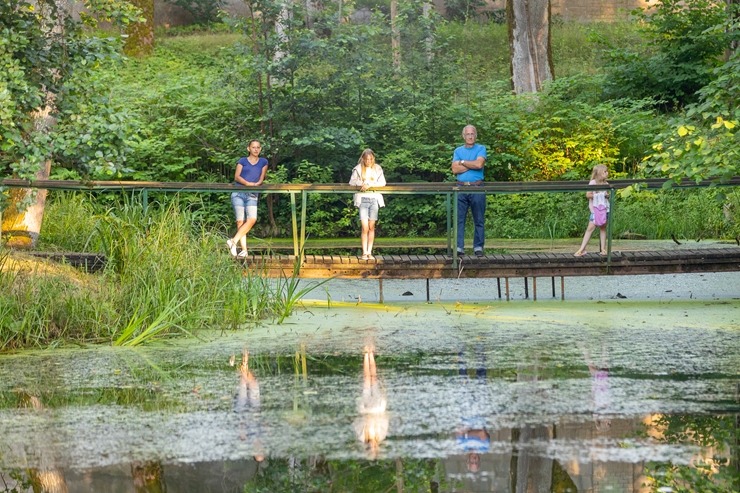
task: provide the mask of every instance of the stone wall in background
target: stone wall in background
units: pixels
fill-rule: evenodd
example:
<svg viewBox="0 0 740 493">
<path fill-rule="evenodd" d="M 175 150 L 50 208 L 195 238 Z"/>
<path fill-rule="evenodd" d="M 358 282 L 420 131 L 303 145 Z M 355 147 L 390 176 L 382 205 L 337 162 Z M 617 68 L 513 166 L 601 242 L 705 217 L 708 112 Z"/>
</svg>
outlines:
<svg viewBox="0 0 740 493">
<path fill-rule="evenodd" d="M 569 21 L 595 21 L 610 22 L 627 18 L 631 9 L 650 6 L 655 4 L 657 0 L 551 0 L 552 14 Z M 164 0 L 155 0 L 154 22 L 156 26 L 176 26 L 189 24 L 192 20 L 191 16 L 184 10 Z M 241 0 L 225 0 L 225 10 L 233 14 L 246 15 L 249 10 L 245 2 Z M 487 10 L 505 9 L 505 0 L 488 0 Z M 444 0 L 432 0 L 440 12 L 444 12 Z"/>
<path fill-rule="evenodd" d="M 657 0 L 551 0 L 552 14 L 561 16 L 564 20 L 583 21 L 597 21 L 610 22 L 628 18 L 630 11 L 639 8 L 648 7 L 655 4 Z"/>
<path fill-rule="evenodd" d="M 654 5 L 657 0 L 551 0 L 551 13 L 567 21 L 594 21 L 611 22 L 628 18 L 630 10 Z M 506 0 L 487 0 L 488 5 L 485 10 L 494 10 L 505 9 Z M 433 0 L 436 7 L 440 12 L 444 12 L 444 0 Z"/>
</svg>

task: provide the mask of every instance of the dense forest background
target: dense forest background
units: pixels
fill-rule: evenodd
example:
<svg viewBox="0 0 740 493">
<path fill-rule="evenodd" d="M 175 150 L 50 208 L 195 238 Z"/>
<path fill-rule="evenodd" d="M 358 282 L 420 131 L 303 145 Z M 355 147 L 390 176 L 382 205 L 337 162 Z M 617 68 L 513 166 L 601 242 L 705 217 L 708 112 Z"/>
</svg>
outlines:
<svg viewBox="0 0 740 493">
<path fill-rule="evenodd" d="M 187 4 L 201 8 L 203 18 L 192 26 L 156 30 L 152 55 L 127 58 L 114 56 L 115 36 L 105 56 L 96 55 L 64 82 L 54 131 L 47 135 L 53 155 L 52 177 L 63 179 L 121 179 L 175 181 L 229 182 L 250 138 L 262 139 L 271 182 L 346 182 L 363 148 L 373 148 L 389 182 L 451 181 L 450 160 L 464 124 L 477 125 L 480 142 L 488 147 L 487 180 L 510 181 L 587 179 L 594 164 L 608 164 L 612 178 L 658 176 L 676 180 L 723 180 L 738 174 L 737 135 L 738 108 L 737 3 L 713 0 L 660 1 L 651 12 L 635 11 L 630 21 L 613 23 L 567 23 L 555 18 L 551 21 L 554 80 L 539 93 L 516 95 L 511 91 L 509 43 L 505 16 L 473 15 L 482 4 L 449 2 L 447 19 L 424 9 L 421 1 L 398 1 L 399 60 L 395 60 L 388 3 L 326 4 L 308 16 L 303 3 L 287 4 L 263 0 L 247 2 L 254 15 L 234 18 L 212 8 L 217 2 L 201 0 Z M 654 238 L 668 235 L 737 236 L 737 193 L 717 190 L 656 194 L 630 189 L 621 195 L 620 207 L 633 224 L 616 222 L 617 231 L 640 231 Z M 569 237 L 582 233 L 584 202 L 580 194 L 489 197 L 488 230 L 492 237 Z M 428 236 L 445 234 L 444 207 L 441 196 L 396 196 L 382 212 L 379 235 Z M 348 195 L 311 197 L 308 233 L 321 237 L 356 235 L 355 215 Z M 288 203 L 274 195 L 260 207 L 270 207 L 255 231 L 263 236 L 288 234 Z M 230 210 L 226 196 L 189 197 L 205 223 L 229 224 Z M 17 171 L 25 148 L 7 143 L 0 150 L 0 168 Z M 675 215 L 678 229 L 650 226 L 655 215 Z"/>
</svg>

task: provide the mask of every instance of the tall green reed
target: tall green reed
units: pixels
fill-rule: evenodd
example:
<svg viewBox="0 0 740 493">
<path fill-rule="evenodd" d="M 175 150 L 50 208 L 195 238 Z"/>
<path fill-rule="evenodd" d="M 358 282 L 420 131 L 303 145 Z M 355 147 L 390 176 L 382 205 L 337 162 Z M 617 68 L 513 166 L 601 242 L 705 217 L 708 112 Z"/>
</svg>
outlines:
<svg viewBox="0 0 740 493">
<path fill-rule="evenodd" d="M 167 204 L 152 204 L 145 210 L 140 202 L 130 201 L 123 204 L 116 210 L 110 210 L 97 227 L 110 262 L 105 274 L 120 285 L 120 305 L 125 322 L 115 343 L 122 344 L 137 344 L 155 337 L 160 337 L 179 332 L 193 333 L 202 329 L 240 326 L 249 314 L 249 306 L 240 301 L 243 277 L 239 267 L 222 247 L 220 238 L 208 231 L 195 229 L 192 214 L 175 200 Z M 253 320 L 261 318 L 264 313 L 252 311 Z M 239 312 L 232 308 L 241 304 L 245 311 Z"/>
<path fill-rule="evenodd" d="M 25 347 L 44 346 L 62 341 L 97 342 L 107 339 L 117 319 L 114 306 L 108 300 L 97 279 L 91 278 L 85 280 L 70 267 L 52 265 L 42 262 L 33 262 L 21 256 L 10 258 L 6 252 L 0 255 L 0 351 Z"/>
<path fill-rule="evenodd" d="M 330 281 L 332 278 L 307 283 L 299 278 L 300 260 L 302 255 L 297 257 L 294 263 L 293 270 L 290 276 L 283 275 L 277 280 L 273 298 L 275 315 L 278 323 L 282 323 L 285 319 L 292 314 L 299 301 L 308 294 L 322 285 Z"/>
<path fill-rule="evenodd" d="M 223 245 L 222 235 L 206 228 L 174 197 L 167 203 L 152 203 L 146 210 L 135 197 L 118 200 L 108 198 L 104 206 L 89 194 L 63 194 L 56 197 L 51 211 L 56 217 L 45 222 L 42 237 L 49 249 L 78 251 L 88 249 L 104 253 L 108 260 L 105 270 L 98 274 L 84 274 L 68 268 L 53 275 L 32 271 L 20 272 L 3 267 L 0 273 L 0 349 L 49 345 L 59 341 L 106 342 L 119 345 L 138 345 L 154 339 L 184 334 L 197 336 L 200 330 L 245 328 L 272 317 L 282 322 L 291 313 L 300 298 L 314 288 L 300 287 L 297 278 L 268 279 L 263 265 L 246 269 L 232 259 Z"/>
</svg>

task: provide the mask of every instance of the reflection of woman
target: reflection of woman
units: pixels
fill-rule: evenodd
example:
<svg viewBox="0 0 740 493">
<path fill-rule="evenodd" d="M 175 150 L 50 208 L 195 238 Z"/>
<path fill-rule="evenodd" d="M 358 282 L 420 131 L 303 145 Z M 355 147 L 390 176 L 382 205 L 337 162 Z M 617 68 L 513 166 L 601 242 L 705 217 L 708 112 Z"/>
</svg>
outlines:
<svg viewBox="0 0 740 493">
<path fill-rule="evenodd" d="M 254 448 L 254 458 L 257 462 L 261 462 L 265 459 L 264 452 L 264 446 L 262 442 L 262 429 L 259 417 L 261 403 L 259 383 L 249 368 L 249 355 L 248 350 L 244 349 L 242 360 L 239 370 L 240 377 L 234 402 L 234 411 L 242 416 L 240 423 L 240 440 L 250 440 Z"/>
<path fill-rule="evenodd" d="M 377 378 L 375 359 L 372 349 L 367 349 L 364 354 L 363 371 L 363 387 L 362 394 L 358 401 L 358 408 L 359 418 L 355 420 L 354 427 L 358 439 L 369 446 L 371 458 L 377 457 L 379 443 L 386 438 L 388 431 L 388 419 L 386 411 L 387 400 Z"/>
</svg>

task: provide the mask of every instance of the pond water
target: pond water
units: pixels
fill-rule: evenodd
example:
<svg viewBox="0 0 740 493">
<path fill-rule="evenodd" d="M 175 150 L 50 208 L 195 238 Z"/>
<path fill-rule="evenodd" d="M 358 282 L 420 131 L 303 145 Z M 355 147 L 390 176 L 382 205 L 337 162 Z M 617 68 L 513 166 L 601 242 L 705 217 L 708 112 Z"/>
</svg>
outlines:
<svg viewBox="0 0 740 493">
<path fill-rule="evenodd" d="M 737 443 L 739 418 L 740 306 L 739 299 L 604 299 L 540 302 L 437 302 L 345 303 L 307 302 L 286 323 L 227 333 L 204 334 L 201 340 L 177 340 L 137 349 L 98 347 L 27 352 L 0 357 L 0 489 L 24 491 L 121 492 L 158 491 L 179 492 L 384 492 L 388 491 L 485 492 L 612 492 L 675 491 L 682 480 L 693 491 L 736 491 L 738 450 L 726 444 Z"/>
</svg>

